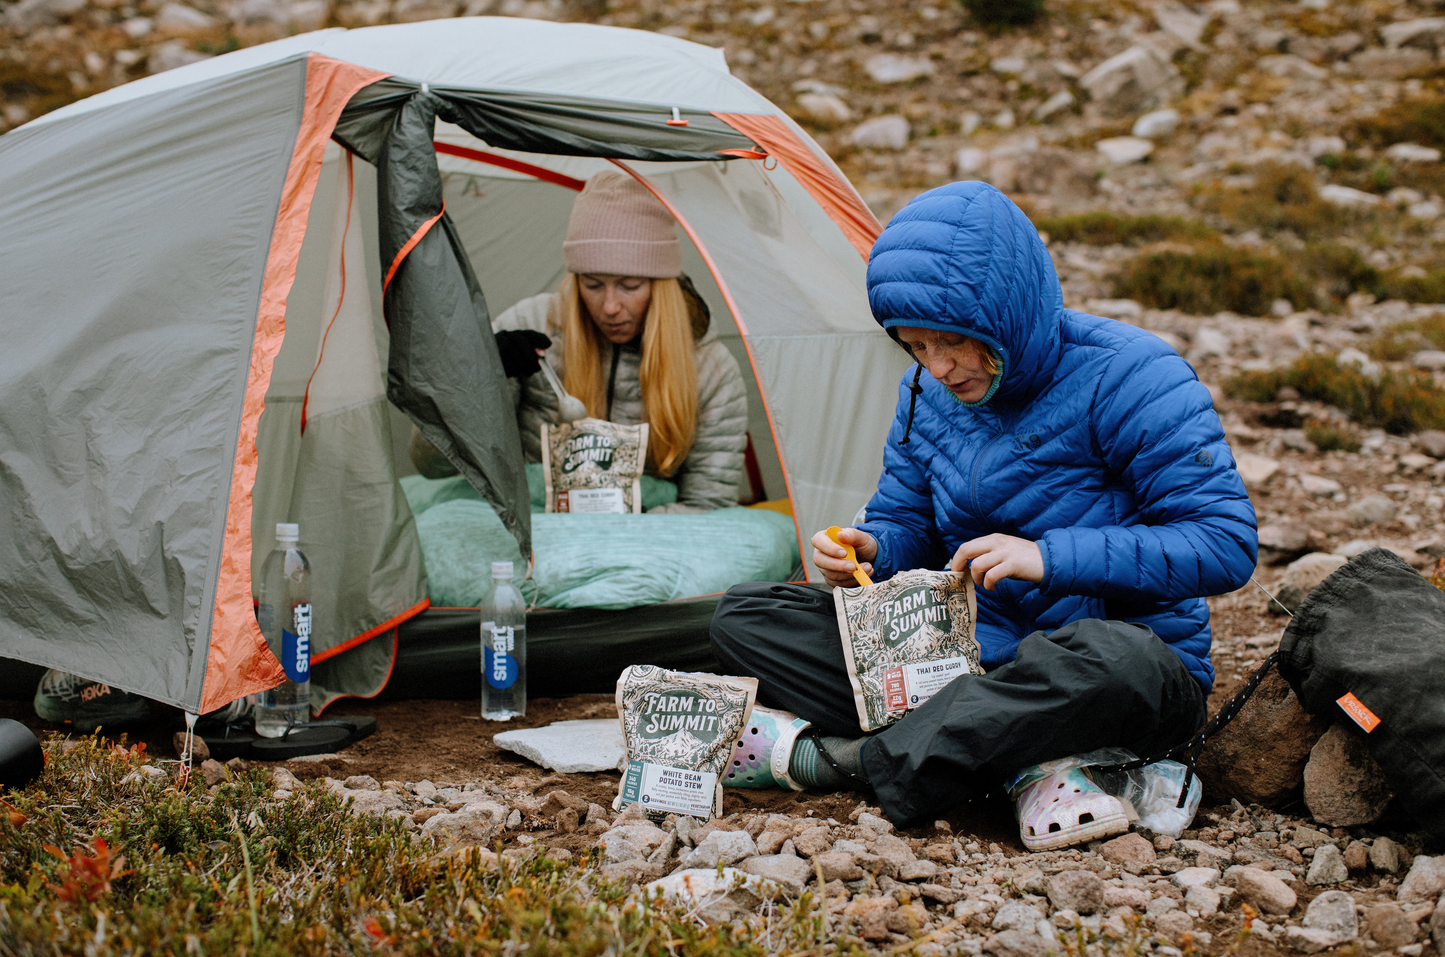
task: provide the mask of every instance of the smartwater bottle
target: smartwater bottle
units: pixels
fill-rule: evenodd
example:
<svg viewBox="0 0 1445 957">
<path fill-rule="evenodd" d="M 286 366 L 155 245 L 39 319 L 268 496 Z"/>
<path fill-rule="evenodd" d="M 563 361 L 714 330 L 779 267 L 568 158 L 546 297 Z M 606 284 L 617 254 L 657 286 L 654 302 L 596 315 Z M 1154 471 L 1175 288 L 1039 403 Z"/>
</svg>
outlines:
<svg viewBox="0 0 1445 957">
<path fill-rule="evenodd" d="M 519 590 L 513 583 L 513 562 L 499 561 L 492 564 L 493 586 L 481 610 L 482 681 L 481 714 L 484 719 L 500 721 L 526 715 L 526 636 L 525 603 Z"/>
<path fill-rule="evenodd" d="M 270 649 L 282 663 L 287 679 L 279 687 L 258 694 L 254 711 L 256 734 L 265 737 L 280 737 L 293 727 L 307 723 L 310 719 L 309 690 L 312 611 L 309 594 L 309 566 L 305 557 L 297 547 L 299 528 L 297 524 L 279 522 L 276 527 L 277 546 L 264 561 L 259 591 L 258 623 Z"/>
</svg>

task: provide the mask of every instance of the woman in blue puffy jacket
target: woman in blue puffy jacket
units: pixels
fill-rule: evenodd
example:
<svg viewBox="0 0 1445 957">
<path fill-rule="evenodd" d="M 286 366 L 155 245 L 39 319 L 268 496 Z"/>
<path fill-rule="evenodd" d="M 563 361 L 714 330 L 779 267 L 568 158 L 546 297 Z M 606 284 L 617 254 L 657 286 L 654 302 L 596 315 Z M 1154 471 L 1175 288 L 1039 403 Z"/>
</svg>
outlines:
<svg viewBox="0 0 1445 957">
<path fill-rule="evenodd" d="M 794 786 L 839 787 L 867 783 L 895 823 L 929 821 L 951 805 L 986 792 L 1031 765 L 1103 747 L 1124 747 L 1142 756 L 1181 743 L 1203 723 L 1212 676 L 1207 596 L 1242 588 L 1256 565 L 1256 518 L 1207 391 L 1184 360 L 1158 337 L 1122 323 L 1065 309 L 1053 263 L 1028 218 L 998 190 L 978 182 L 960 182 L 923 193 L 895 216 L 874 245 L 867 280 L 874 318 L 917 360 L 900 385 L 898 415 L 888 437 L 879 486 L 862 524 L 839 533 L 876 581 L 913 568 L 968 570 L 977 584 L 977 636 L 986 675 L 959 677 L 896 724 L 861 739 L 831 596 L 815 588 L 772 583 L 737 586 L 723 599 L 713 625 L 714 648 L 725 667 L 759 678 L 758 702 L 797 714 L 776 720 L 771 781 Z M 1123 827 L 1073 819 L 1046 821 L 1032 846 L 1060 846 Z M 812 560 L 831 585 L 853 585 L 853 566 L 838 545 L 819 532 Z M 1086 819 L 1103 807 L 1084 801 L 1073 808 Z"/>
</svg>

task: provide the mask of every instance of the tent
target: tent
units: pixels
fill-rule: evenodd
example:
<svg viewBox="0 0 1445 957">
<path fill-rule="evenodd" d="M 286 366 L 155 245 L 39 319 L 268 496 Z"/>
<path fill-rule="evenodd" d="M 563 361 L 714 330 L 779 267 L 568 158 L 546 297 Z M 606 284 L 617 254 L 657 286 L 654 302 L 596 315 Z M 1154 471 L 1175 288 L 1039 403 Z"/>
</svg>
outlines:
<svg viewBox="0 0 1445 957">
<path fill-rule="evenodd" d="M 713 307 L 714 328 L 739 358 L 753 389 L 751 433 L 768 493 L 790 498 L 800 545 L 815 528 L 849 520 L 872 494 L 903 358 L 871 320 L 864 290 L 864 263 L 879 225 L 826 154 L 780 110 L 729 74 L 721 52 L 667 36 L 614 28 L 502 18 L 469 18 L 302 34 L 123 85 L 56 111 L 0 138 L 0 312 L 5 318 L 0 390 L 0 655 L 71 672 L 200 713 L 282 679 L 253 618 L 253 583 L 277 520 L 299 520 L 314 573 L 313 683 L 327 696 L 379 690 L 394 664 L 397 627 L 427 609 L 425 568 L 399 478 L 407 468 L 402 439 L 414 424 L 489 502 L 527 555 L 531 528 L 520 448 L 487 318 L 522 297 L 551 289 L 561 274 L 561 238 L 574 192 L 589 174 L 616 162 L 671 208 L 686 236 L 685 266 Z"/>
</svg>

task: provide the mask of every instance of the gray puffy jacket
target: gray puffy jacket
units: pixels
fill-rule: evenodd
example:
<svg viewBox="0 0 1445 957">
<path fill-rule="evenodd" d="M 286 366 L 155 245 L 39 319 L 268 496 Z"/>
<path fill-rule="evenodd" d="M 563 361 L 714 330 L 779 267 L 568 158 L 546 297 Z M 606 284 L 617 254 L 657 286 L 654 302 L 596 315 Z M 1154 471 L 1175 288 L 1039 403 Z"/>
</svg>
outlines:
<svg viewBox="0 0 1445 957">
<path fill-rule="evenodd" d="M 746 389 L 737 361 L 717 338 L 706 332 L 697 339 L 695 356 L 698 392 L 697 421 L 694 442 L 684 462 L 671 478 L 680 488 L 677 503 L 653 508 L 652 512 L 702 512 L 736 505 L 742 474 L 748 415 Z M 600 365 L 611 375 L 612 397 L 609 420 L 623 425 L 645 422 L 640 380 L 641 348 L 631 343 L 615 347 L 604 339 Z M 520 382 L 509 380 L 518 393 L 518 422 L 526 459 L 531 463 L 541 461 L 540 426 L 558 423 L 558 401 L 544 375 L 539 373 Z M 553 294 L 543 294 L 522 300 L 495 319 L 494 330 L 532 329 L 549 335 L 553 344 L 545 356 L 560 376 L 565 372 L 562 331 L 549 325 L 548 316 Z M 617 367 L 612 374 L 615 350 Z"/>
</svg>

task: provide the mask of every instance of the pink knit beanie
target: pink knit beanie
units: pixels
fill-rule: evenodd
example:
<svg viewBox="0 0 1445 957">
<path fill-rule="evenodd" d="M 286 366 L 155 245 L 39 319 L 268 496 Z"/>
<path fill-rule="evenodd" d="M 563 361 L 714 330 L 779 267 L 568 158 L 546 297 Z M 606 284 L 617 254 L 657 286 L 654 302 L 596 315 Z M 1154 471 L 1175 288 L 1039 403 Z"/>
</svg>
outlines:
<svg viewBox="0 0 1445 957">
<path fill-rule="evenodd" d="M 608 170 L 592 176 L 574 203 L 563 248 L 565 262 L 569 271 L 578 274 L 606 274 L 660 279 L 677 277 L 681 271 L 680 245 L 671 214 L 645 187 L 624 172 Z"/>
</svg>

